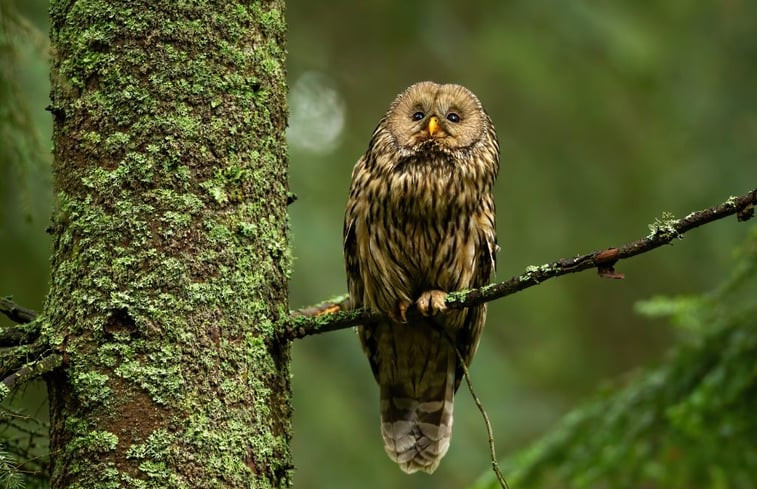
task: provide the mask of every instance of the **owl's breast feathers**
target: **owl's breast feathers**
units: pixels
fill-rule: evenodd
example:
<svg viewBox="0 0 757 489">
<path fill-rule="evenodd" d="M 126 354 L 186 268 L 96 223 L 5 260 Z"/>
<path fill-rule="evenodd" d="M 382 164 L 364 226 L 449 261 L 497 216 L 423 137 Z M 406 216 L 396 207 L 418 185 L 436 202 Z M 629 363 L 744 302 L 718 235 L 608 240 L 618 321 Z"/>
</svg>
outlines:
<svg viewBox="0 0 757 489">
<path fill-rule="evenodd" d="M 355 168 L 345 223 L 345 250 L 349 274 L 350 263 L 354 263 L 357 269 L 349 281 L 360 280 L 359 296 L 351 295 L 356 303 L 389 313 L 399 301 L 413 302 L 424 290 L 435 289 L 453 291 L 485 285 L 494 267 L 494 254 L 496 245 L 492 188 L 496 174 L 496 145 L 489 148 L 467 148 L 452 154 L 431 150 L 400 156 L 395 152 L 382 150 L 387 143 L 379 140 L 358 163 Z"/>
</svg>

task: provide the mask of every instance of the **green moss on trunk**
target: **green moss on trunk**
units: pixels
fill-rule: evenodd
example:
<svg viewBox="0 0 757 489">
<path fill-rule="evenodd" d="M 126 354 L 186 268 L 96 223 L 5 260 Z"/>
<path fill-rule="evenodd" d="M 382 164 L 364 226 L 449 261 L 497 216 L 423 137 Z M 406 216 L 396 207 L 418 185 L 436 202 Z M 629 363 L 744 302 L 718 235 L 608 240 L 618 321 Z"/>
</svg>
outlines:
<svg viewBox="0 0 757 489">
<path fill-rule="evenodd" d="M 55 244 L 51 288 L 44 312 L 46 337 L 64 356 L 63 368 L 49 379 L 52 419 L 53 487 L 101 488 L 120 487 L 173 487 L 184 488 L 289 487 L 290 463 L 289 350 L 272 342 L 273 324 L 287 307 L 286 281 L 290 266 L 286 216 L 285 95 L 283 2 L 122 2 L 56 0 L 51 3 L 53 60 L 54 168 L 58 206 L 54 219 Z"/>
</svg>

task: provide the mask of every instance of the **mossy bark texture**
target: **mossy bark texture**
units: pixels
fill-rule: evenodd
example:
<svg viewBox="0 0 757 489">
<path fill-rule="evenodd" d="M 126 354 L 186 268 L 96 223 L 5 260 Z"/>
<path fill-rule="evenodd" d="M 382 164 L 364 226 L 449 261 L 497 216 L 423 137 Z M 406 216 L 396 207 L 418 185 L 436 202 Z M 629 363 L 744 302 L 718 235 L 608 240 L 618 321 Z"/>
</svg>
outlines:
<svg viewBox="0 0 757 489">
<path fill-rule="evenodd" d="M 89 0 L 52 0 L 52 111 L 54 118 L 54 169 L 57 205 L 52 228 L 55 237 L 51 287 L 45 308 L 43 332 L 53 350 L 63 353 L 63 364 L 48 380 L 51 404 L 53 488 L 188 488 L 289 487 L 291 470 L 288 348 L 273 340 L 274 322 L 287 313 L 286 282 L 290 264 L 287 240 L 285 130 L 285 63 L 283 2 L 186 1 L 148 2 Z"/>
</svg>

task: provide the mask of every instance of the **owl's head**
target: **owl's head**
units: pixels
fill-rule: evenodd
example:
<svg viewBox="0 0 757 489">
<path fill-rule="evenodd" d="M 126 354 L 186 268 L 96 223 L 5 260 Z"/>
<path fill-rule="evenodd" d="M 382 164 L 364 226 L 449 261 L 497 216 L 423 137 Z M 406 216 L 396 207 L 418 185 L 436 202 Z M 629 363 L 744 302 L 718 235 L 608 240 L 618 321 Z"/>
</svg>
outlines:
<svg viewBox="0 0 757 489">
<path fill-rule="evenodd" d="M 384 119 L 385 126 L 397 147 L 406 152 L 413 153 L 424 150 L 450 152 L 471 147 L 486 137 L 486 132 L 492 125 L 477 97 L 464 86 L 453 84 L 439 84 L 429 81 L 425 81 L 414 84 L 398 95 L 390 107 Z"/>
</svg>

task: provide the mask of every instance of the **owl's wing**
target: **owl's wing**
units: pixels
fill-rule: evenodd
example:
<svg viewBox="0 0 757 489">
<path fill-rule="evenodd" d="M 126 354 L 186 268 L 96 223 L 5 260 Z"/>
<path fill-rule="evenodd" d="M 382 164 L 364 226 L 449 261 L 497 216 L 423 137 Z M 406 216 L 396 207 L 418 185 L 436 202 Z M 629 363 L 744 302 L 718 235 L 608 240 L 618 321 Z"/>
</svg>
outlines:
<svg viewBox="0 0 757 489">
<path fill-rule="evenodd" d="M 364 213 L 364 188 L 367 176 L 365 171 L 366 157 L 362 156 L 358 161 L 353 169 L 349 195 L 346 207 L 343 228 L 343 248 L 348 289 L 350 297 L 351 307 L 355 309 L 363 306 L 364 287 L 360 265 L 358 239 L 358 226 L 365 226 Z M 365 230 L 360 229 L 361 233 Z"/>
<path fill-rule="evenodd" d="M 356 230 L 356 219 L 352 212 L 354 206 L 349 203 L 345 217 L 343 234 L 344 240 L 343 245 L 344 251 L 345 265 L 349 295 L 352 308 L 358 308 L 362 306 L 363 298 L 363 288 L 358 257 Z"/>
<path fill-rule="evenodd" d="M 478 262 L 479 266 L 479 270 L 476 276 L 474 287 L 478 288 L 488 284 L 496 269 L 496 254 L 499 249 L 497 242 L 496 234 L 493 221 L 490 226 L 482 232 L 482 242 L 479 251 L 479 257 Z M 493 211 L 490 217 L 493 220 L 494 216 Z"/>
<path fill-rule="evenodd" d="M 476 264 L 476 269 L 471 286 L 473 288 L 479 288 L 488 284 L 495 270 L 496 264 L 496 253 L 498 249 L 495 230 L 493 200 L 488 199 L 483 212 L 485 219 L 481 220 L 487 224 L 478 229 L 478 244 Z M 456 343 L 465 361 L 465 365 L 470 365 L 478 344 L 486 318 L 486 304 L 468 308 L 463 327 L 459 329 L 456 339 Z M 459 386 L 463 373 L 462 366 L 457 366 L 455 380 L 455 391 Z"/>
<path fill-rule="evenodd" d="M 356 195 L 351 192 L 345 216 L 343 232 L 344 240 L 343 244 L 347 282 L 351 306 L 354 310 L 363 306 L 364 286 L 359 264 L 357 238 L 357 227 L 365 224 L 358 216 Z M 358 326 L 358 334 L 364 351 L 368 358 L 374 377 L 379 381 L 379 364 L 377 339 L 373 333 L 377 325 L 372 324 L 367 326 Z"/>
</svg>

